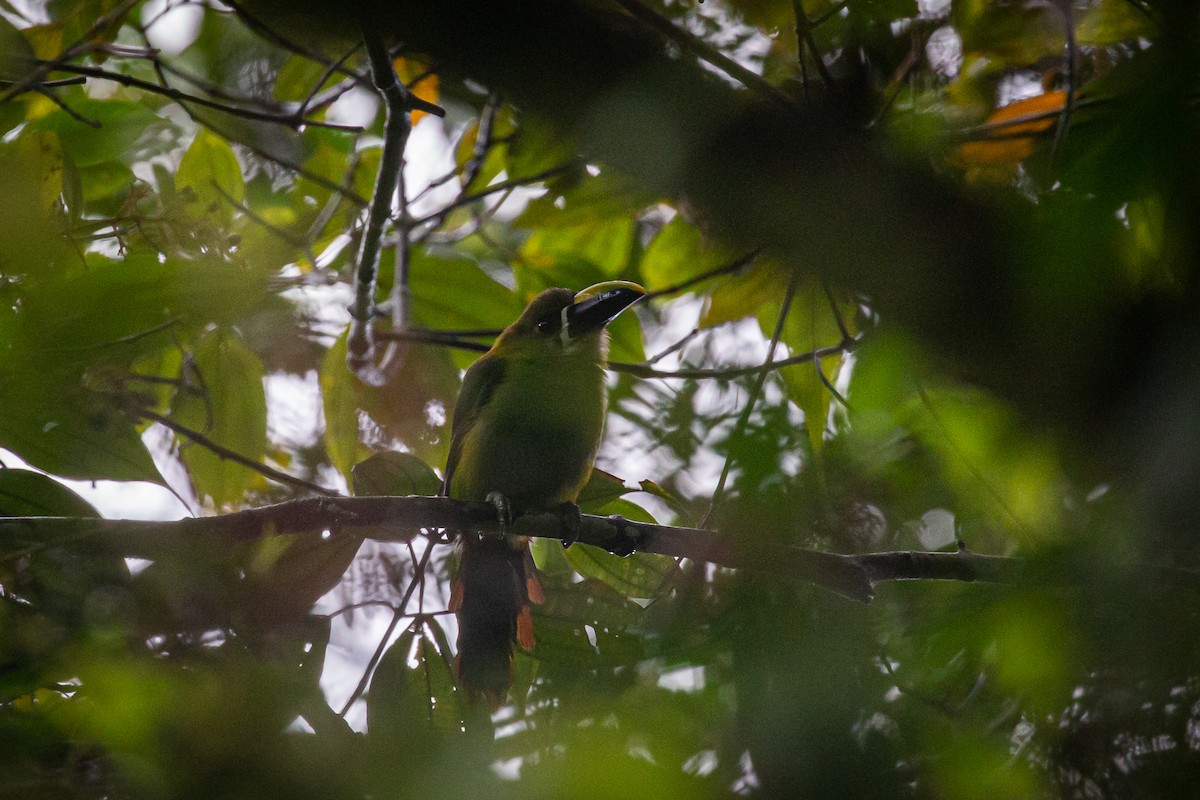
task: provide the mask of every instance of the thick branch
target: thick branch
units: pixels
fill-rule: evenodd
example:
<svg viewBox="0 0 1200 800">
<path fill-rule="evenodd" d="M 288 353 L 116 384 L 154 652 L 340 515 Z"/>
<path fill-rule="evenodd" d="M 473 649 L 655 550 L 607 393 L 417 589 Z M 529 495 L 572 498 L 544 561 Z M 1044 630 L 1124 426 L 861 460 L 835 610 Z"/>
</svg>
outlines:
<svg viewBox="0 0 1200 800">
<path fill-rule="evenodd" d="M 328 497 L 308 498 L 217 516 L 165 521 L 147 521 L 52 517 L 0 518 L 0 559 L 50 546 L 68 546 L 99 541 L 121 556 L 154 559 L 198 545 L 250 541 L 270 535 L 288 535 L 323 530 L 382 541 L 407 541 L 422 531 L 445 530 L 501 535 L 494 507 L 487 503 L 465 502 L 443 497 Z M 584 515 L 575 540 L 621 555 L 634 551 L 682 557 L 728 567 L 771 573 L 814 584 L 862 602 L 872 599 L 874 582 L 901 580 L 1012 581 L 1017 577 L 1022 562 L 1011 558 L 970 554 L 897 552 L 860 555 L 844 555 L 808 549 L 779 546 L 706 530 L 634 522 L 622 518 Z M 558 514 L 520 516 L 507 533 L 564 540 L 572 538 Z"/>
</svg>

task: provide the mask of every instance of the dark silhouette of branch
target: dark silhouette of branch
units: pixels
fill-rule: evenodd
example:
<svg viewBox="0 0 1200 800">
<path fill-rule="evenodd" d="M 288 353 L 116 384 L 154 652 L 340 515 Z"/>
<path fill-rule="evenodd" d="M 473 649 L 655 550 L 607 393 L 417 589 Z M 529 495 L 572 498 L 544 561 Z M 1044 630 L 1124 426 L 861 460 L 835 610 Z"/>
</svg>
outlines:
<svg viewBox="0 0 1200 800">
<path fill-rule="evenodd" d="M 403 363 L 408 350 L 403 340 L 390 341 L 380 364 L 376 365 L 374 355 L 373 319 L 379 313 L 374 299 L 385 224 L 392 215 L 392 198 L 397 195 L 399 201 L 395 268 L 392 293 L 389 300 L 393 329 L 405 331 L 409 323 L 409 276 L 410 250 L 407 197 L 404 181 L 404 152 L 412 127 L 410 111 L 421 110 L 440 116 L 446 115 L 441 108 L 420 99 L 399 80 L 382 36 L 367 21 L 362 28 L 374 86 L 384 101 L 385 123 L 383 150 L 357 262 L 355 300 L 350 309 L 352 320 L 347 342 L 347 365 L 360 380 L 371 385 L 382 385 Z"/>
<path fill-rule="evenodd" d="M 646 363 L 610 362 L 609 369 L 615 372 L 626 374 L 641 378 L 652 378 L 715 379 L 728 380 L 748 375 L 764 373 L 799 364 L 809 363 L 815 360 L 851 352 L 859 342 L 860 338 L 850 340 L 785 358 L 771 361 L 761 364 L 742 367 L 684 368 L 673 370 L 660 370 Z"/>
<path fill-rule="evenodd" d="M 799 282 L 800 274 L 798 270 L 792 270 L 784 297 L 769 344 L 764 363 L 771 363 L 774 359 L 774 355 L 782 337 L 784 328 Z M 756 376 L 730 438 L 731 443 L 740 442 L 744 435 L 745 428 L 766 382 L 768 372 L 760 371 Z M 717 485 L 700 522 L 700 528 L 707 527 L 708 520 L 723 498 L 734 455 L 738 448 L 730 445 Z M 806 424 L 811 424 L 811 420 L 806 420 Z"/>
<path fill-rule="evenodd" d="M 335 491 L 296 477 L 275 469 L 221 445 L 203 434 L 180 424 L 166 416 L 145 408 L 136 408 L 132 413 L 160 424 L 177 434 L 209 450 L 222 459 L 232 461 L 260 474 L 267 478 L 276 482 L 308 490 L 322 495 L 337 496 Z"/>
<path fill-rule="evenodd" d="M 291 535 L 325 530 L 334 535 L 364 536 L 379 541 L 407 541 L 423 532 L 446 530 L 529 536 L 579 541 L 622 556 L 641 551 L 773 574 L 820 586 L 860 602 L 871 600 L 875 582 L 899 580 L 1013 581 L 1019 576 L 1021 562 L 1017 559 L 968 553 L 888 553 L 848 555 L 755 542 L 749 537 L 728 535 L 708 530 L 634 522 L 623 518 L 582 515 L 578 532 L 567 532 L 560 514 L 520 516 L 507 531 L 501 531 L 493 505 L 438 497 L 404 497 L 325 497 L 305 498 L 218 516 L 156 521 L 50 517 L 16 517 L 0 519 L 0 541 L 8 555 L 50 547 L 99 542 L 122 556 L 154 559 L 195 546 L 252 541 L 268 535 Z"/>
<path fill-rule="evenodd" d="M 832 88 L 834 84 L 833 78 L 823 60 L 821 53 L 817 47 L 813 30 L 813 24 L 808 18 L 804 11 L 802 3 L 798 0 L 793 0 L 793 10 L 796 21 L 796 32 L 798 59 L 802 73 L 803 87 L 807 99 L 809 91 L 806 66 L 804 55 L 806 48 L 813 59 L 814 65 L 823 84 L 828 88 Z"/>
<path fill-rule="evenodd" d="M 325 497 L 299 499 L 217 516 L 158 521 L 57 517 L 0 517 L 0 563 L 49 548 L 101 545 L 114 554 L 151 560 L 184 552 L 191 547 L 225 546 L 272 536 L 328 531 L 332 536 L 352 536 L 392 542 L 406 542 L 421 534 L 447 530 L 494 535 L 532 536 L 585 543 L 621 556 L 636 552 L 659 554 L 774 575 L 821 587 L 857 601 L 869 602 L 880 582 L 937 580 L 1032 585 L 1065 584 L 1072 580 L 1036 570 L 1019 558 L 978 554 L 962 549 L 956 552 L 897 551 L 859 554 L 844 554 L 765 543 L 750 536 L 727 534 L 709 530 L 637 522 L 614 516 L 582 515 L 577 531 L 567 531 L 560 513 L 519 516 L 507 530 L 501 530 L 494 507 L 490 503 L 461 501 L 443 497 Z M 1200 590 L 1200 570 L 1169 566 L 1149 568 L 1155 584 Z"/>
<path fill-rule="evenodd" d="M 790 106 L 792 101 L 787 95 L 757 74 L 734 61 L 702 40 L 677 26 L 669 19 L 638 0 L 614 0 L 618 5 L 681 48 L 722 71 L 756 93 L 785 106 Z"/>
<path fill-rule="evenodd" d="M 71 78 L 57 79 L 48 80 L 30 85 L 25 87 L 22 91 L 26 92 L 31 91 L 40 91 L 44 89 L 83 84 L 86 83 L 86 78 L 79 76 Z M 0 79 L 0 87 L 8 87 L 16 85 L 19 82 L 6 79 Z"/>
<path fill-rule="evenodd" d="M 756 249 L 721 265 L 673 285 L 647 293 L 646 297 L 650 299 L 680 293 L 707 280 L 729 274 L 740 272 L 750 266 L 756 257 L 761 253 L 761 249 Z"/>
<path fill-rule="evenodd" d="M 274 123 L 297 129 L 304 126 L 322 127 L 349 132 L 362 132 L 359 126 L 328 122 L 305 116 L 302 106 L 294 113 L 269 111 L 238 105 L 226 100 L 217 100 L 185 92 L 178 89 L 98 67 L 54 61 L 42 63 L 49 71 L 68 72 L 83 76 L 104 79 L 126 86 L 162 96 L 180 103 L 190 103 L 216 110 L 235 116 L 258 121 Z"/>
<path fill-rule="evenodd" d="M 654 378 L 705 379 L 731 380 L 740 377 L 770 372 L 783 368 L 851 352 L 861 340 L 860 336 L 825 347 L 756 365 L 733 367 L 702 367 L 667 370 L 655 368 L 651 362 L 609 362 L 608 368 L 615 372 L 646 379 Z M 445 332 L 431 329 L 411 329 L 407 331 L 379 331 L 374 335 L 381 340 L 400 340 L 453 348 L 466 351 L 484 353 L 489 349 L 490 345 L 465 338 L 476 333 Z"/>
<path fill-rule="evenodd" d="M 61 53 L 56 59 L 49 61 L 35 61 L 30 65 L 34 68 L 21 79 L 10 83 L 7 88 L 0 92 L 0 104 L 38 84 L 43 84 L 46 74 L 56 68 L 56 64 L 68 62 L 94 49 L 92 40 L 134 8 L 140 0 L 125 0 L 109 12 L 97 18 L 81 36 Z"/>
<path fill-rule="evenodd" d="M 567 171 L 576 165 L 566 164 L 553 167 L 533 175 L 511 179 L 492 184 L 475 192 L 463 194 L 437 211 L 409 221 L 409 228 L 414 229 L 428 225 L 432 228 L 438 228 L 452 211 L 497 193 L 541 182 L 549 178 Z"/>
</svg>

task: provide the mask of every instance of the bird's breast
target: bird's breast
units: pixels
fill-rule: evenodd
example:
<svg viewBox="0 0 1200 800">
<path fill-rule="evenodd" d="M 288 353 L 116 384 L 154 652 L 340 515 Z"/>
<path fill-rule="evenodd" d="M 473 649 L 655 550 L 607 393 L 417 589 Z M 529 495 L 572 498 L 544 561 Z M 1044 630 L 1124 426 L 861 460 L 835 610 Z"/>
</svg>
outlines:
<svg viewBox="0 0 1200 800">
<path fill-rule="evenodd" d="M 483 500 L 490 492 L 499 492 L 508 498 L 516 511 L 540 509 L 575 500 L 590 473 L 601 438 L 605 409 L 605 392 L 602 373 L 598 365 L 592 369 L 558 370 L 523 369 L 517 364 L 467 434 L 453 480 L 452 493 L 457 498 Z"/>
</svg>

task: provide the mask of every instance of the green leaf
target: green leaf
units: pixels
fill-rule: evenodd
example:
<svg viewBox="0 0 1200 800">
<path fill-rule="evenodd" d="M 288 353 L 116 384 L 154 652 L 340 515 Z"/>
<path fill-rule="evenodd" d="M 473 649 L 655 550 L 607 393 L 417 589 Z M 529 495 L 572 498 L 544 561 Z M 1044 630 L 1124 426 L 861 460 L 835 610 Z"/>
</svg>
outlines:
<svg viewBox="0 0 1200 800">
<path fill-rule="evenodd" d="M 225 218 L 232 214 L 231 201 L 241 202 L 245 195 L 245 186 L 240 165 L 230 145 L 224 139 L 202 127 L 184 155 L 175 176 L 176 188 L 182 191 L 189 189 L 193 192 L 202 210 L 218 212 Z"/>
<path fill-rule="evenodd" d="M 441 482 L 435 472 L 424 462 L 412 454 L 400 452 L 386 452 L 376 454 L 351 468 L 354 492 L 357 496 L 434 496 L 439 493 Z"/>
<path fill-rule="evenodd" d="M 353 466 L 373 455 L 371 448 L 362 443 L 361 421 L 368 418 L 376 435 L 371 444 L 382 449 L 400 441 L 416 456 L 428 463 L 444 463 L 449 446 L 448 411 L 459 382 L 459 374 L 446 348 L 416 346 L 409 349 L 397 375 L 384 387 L 366 386 L 350 372 L 345 362 L 346 338 L 344 333 L 325 355 L 320 368 L 320 378 L 325 414 L 325 446 L 332 462 L 349 480 Z"/>
<path fill-rule="evenodd" d="M 548 182 L 545 194 L 529 203 L 513 224 L 518 227 L 538 230 L 596 226 L 625 223 L 629 224 L 643 208 L 654 203 L 658 198 L 615 170 L 607 170 L 598 175 L 593 175 L 581 168 L 557 176 Z"/>
<path fill-rule="evenodd" d="M 757 315 L 766 304 L 773 302 L 777 304 L 781 301 L 787 285 L 787 268 L 775 261 L 760 259 L 746 272 L 726 279 L 712 292 L 708 306 L 700 319 L 700 327 L 707 328 Z"/>
<path fill-rule="evenodd" d="M 251 585 L 246 603 L 247 615 L 264 626 L 293 622 L 306 616 L 317 601 L 338 584 L 360 548 L 362 538 L 342 532 L 327 536 L 323 531 L 309 534 L 268 536 L 254 543 L 253 554 L 246 572 Z"/>
<path fill-rule="evenodd" d="M 610 337 L 609 360 L 614 361 L 637 363 L 645 362 L 646 358 L 643 343 L 641 326 L 636 314 L 631 310 L 623 313 L 609 324 L 607 328 Z"/>
<path fill-rule="evenodd" d="M 325 421 L 324 444 L 333 466 L 345 476 L 350 477 L 354 465 L 358 463 L 365 452 L 365 447 L 361 444 L 359 430 L 359 405 L 354 385 L 355 379 L 346 364 L 347 338 L 344 332 L 327 352 L 320 366 L 319 375 Z"/>
<path fill-rule="evenodd" d="M 62 477 L 80 479 L 142 480 L 162 484 L 163 480 L 130 419 L 105 396 L 82 389 L 66 380 L 56 382 L 51 374 L 19 373 L 12 375 L 0 375 L 0 395 L 5 398 L 4 413 L 0 415 L 0 445 L 14 452 L 32 466 Z"/>
<path fill-rule="evenodd" d="M 521 260 L 527 266 L 553 273 L 560 263 L 581 260 L 594 265 L 598 270 L 598 280 L 620 277 L 629 271 L 637 254 L 636 222 L 630 219 L 617 219 L 563 228 L 539 228 L 532 233 L 521 248 Z"/>
<path fill-rule="evenodd" d="M 44 516 L 99 517 L 98 512 L 84 499 L 62 484 L 43 474 L 27 470 L 12 468 L 0 468 L 0 516 Z"/>
<path fill-rule="evenodd" d="M 624 630 L 641 618 L 642 607 L 625 598 L 603 582 L 586 579 L 566 586 L 556 585 L 548 592 L 545 604 L 533 608 L 537 645 L 531 654 L 534 658 L 560 669 L 574 670 L 616 666 L 634 663 L 642 657 L 641 640 Z"/>
<path fill-rule="evenodd" d="M 9 81 L 15 81 L 19 80 L 28 74 L 34 66 L 33 60 L 35 56 L 34 50 L 23 34 L 4 16 L 0 14 L 0 80 Z"/>
<path fill-rule="evenodd" d="M 202 395 L 180 390 L 176 395 L 171 411 L 171 418 L 189 429 L 203 434 L 216 443 L 254 461 L 260 461 L 266 452 L 267 432 L 263 363 L 231 329 L 214 329 L 200 338 L 194 349 L 194 369 L 201 382 Z M 255 472 L 244 466 L 225 459 L 203 446 L 180 436 L 181 454 L 195 484 L 198 496 L 211 498 L 213 505 L 219 508 L 238 503 L 257 476 Z M 198 379 L 185 371 L 182 378 L 194 385 Z"/>
<path fill-rule="evenodd" d="M 678 214 L 659 231 L 647 246 L 640 263 L 641 273 L 645 287 L 650 291 L 656 291 L 691 279 L 731 262 L 734 256 L 727 248 L 716 246 L 705 246 L 699 229 L 685 220 L 682 214 Z"/>
<path fill-rule="evenodd" d="M 281 101 L 302 102 L 310 98 L 313 92 L 328 85 L 332 75 L 324 66 L 312 59 L 297 54 L 289 57 L 279 69 L 275 77 L 274 96 Z M 318 85 L 323 79 L 325 83 Z"/>
<path fill-rule="evenodd" d="M 54 209 L 63 191 L 64 157 L 57 137 L 53 134 L 25 129 L 14 141 L 0 143 L 0 173 L 4 179 L 4 190 L 0 195 L 0 240 L 4 245 L 4 273 L 10 275 L 47 267 L 65 253 L 59 228 L 54 221 Z"/>
<path fill-rule="evenodd" d="M 662 590 L 664 579 L 675 571 L 675 562 L 670 557 L 648 553 L 636 553 L 626 557 L 617 556 L 600 548 L 581 544 L 575 544 L 564 550 L 564 558 L 577 572 L 586 577 L 601 580 L 625 596 L 643 598 L 655 597 Z M 619 515 L 629 520 L 654 523 L 653 517 L 643 508 L 617 496 L 602 504 L 595 503 L 590 513 L 602 515 Z"/>
<path fill-rule="evenodd" d="M 120 100 L 98 100 L 82 97 L 71 100 L 71 110 L 89 120 L 99 123 L 100 128 L 92 128 L 60 109 L 30 123 L 30 129 L 56 133 L 64 150 L 78 167 L 85 168 L 115 160 L 123 160 L 130 164 L 136 158 L 144 158 L 166 149 L 165 141 L 177 142 L 178 132 L 173 124 L 155 114 L 144 105 Z M 149 149 L 142 147 L 143 143 L 154 143 Z"/>
<path fill-rule="evenodd" d="M 1155 25 L 1148 15 L 1135 5 L 1127 0 L 1100 0 L 1083 13 L 1076 24 L 1076 36 L 1080 46 L 1108 47 L 1143 37 L 1152 36 L 1155 32 Z"/>
<path fill-rule="evenodd" d="M 594 466 L 587 481 L 577 497 L 576 503 L 584 513 L 600 513 L 597 509 L 601 508 L 611 501 L 620 497 L 631 490 L 625 487 L 624 482 L 616 476 Z"/>
<path fill-rule="evenodd" d="M 119 204 L 125 200 L 127 195 L 126 190 L 136 181 L 136 177 L 127 165 L 118 161 L 110 161 L 79 170 L 79 178 L 82 188 L 82 196 L 86 210 L 93 213 L 99 209 L 110 209 L 115 213 L 119 208 Z"/>
<path fill-rule="evenodd" d="M 842 338 L 841 330 L 824 288 L 816 278 L 806 277 L 799 281 L 782 332 L 781 340 L 794 355 L 837 344 Z M 826 379 L 832 380 L 841 360 L 841 356 L 831 356 L 817 361 L 784 368 L 780 371 L 791 398 L 804 412 L 810 445 L 815 453 L 822 448 L 827 417 L 832 396 L 817 370 L 821 369 Z M 782 299 L 763 304 L 757 316 L 765 337 L 772 335 L 777 325 Z M 852 326 L 855 316 L 853 303 L 841 302 L 838 309 L 843 325 Z"/>
<path fill-rule="evenodd" d="M 464 717 L 461 698 L 455 687 L 447 653 L 441 653 L 423 630 L 410 628 L 398 637 L 381 659 L 372 678 L 367 698 L 367 720 L 369 736 L 419 752 L 436 751 L 447 737 L 458 735 L 462 727 Z"/>
<path fill-rule="evenodd" d="M 511 177 L 516 178 L 533 175 L 568 163 L 576 156 L 576 146 L 573 140 L 543 120 L 535 117 L 523 117 L 520 121 L 515 137 L 508 147 L 508 162 L 507 171 Z"/>
<path fill-rule="evenodd" d="M 661 591 L 665 578 L 674 571 L 675 564 L 673 559 L 658 554 L 636 553 L 627 557 L 619 557 L 600 548 L 578 543 L 571 546 L 564 551 L 565 559 L 580 575 L 602 581 L 624 596 L 640 598 L 654 598 Z"/>
<path fill-rule="evenodd" d="M 421 326 L 437 329 L 503 328 L 516 319 L 524 308 L 524 303 L 513 291 L 496 281 L 471 258 L 445 255 L 418 248 L 413 254 L 410 287 L 413 301 L 414 321 Z"/>
</svg>

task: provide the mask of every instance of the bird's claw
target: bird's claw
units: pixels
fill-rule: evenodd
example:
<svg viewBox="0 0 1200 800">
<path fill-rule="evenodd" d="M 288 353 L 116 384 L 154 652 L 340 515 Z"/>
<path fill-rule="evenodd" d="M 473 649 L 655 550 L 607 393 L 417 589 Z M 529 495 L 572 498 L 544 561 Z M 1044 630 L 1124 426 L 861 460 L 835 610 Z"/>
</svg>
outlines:
<svg viewBox="0 0 1200 800">
<path fill-rule="evenodd" d="M 629 520 L 619 515 L 610 515 L 607 519 L 616 530 L 616 535 L 610 538 L 606 544 L 606 549 L 610 552 L 621 557 L 628 557 L 636 551 L 641 543 L 641 535 L 631 528 Z"/>
<path fill-rule="evenodd" d="M 568 548 L 578 540 L 582 522 L 580 509 L 574 502 L 564 502 L 553 508 L 552 512 L 558 518 L 563 535 L 561 540 L 563 548 Z"/>
<path fill-rule="evenodd" d="M 497 491 L 491 491 L 486 497 L 486 502 L 490 503 L 496 509 L 499 526 L 502 534 L 507 534 L 513 523 L 514 517 L 511 503 L 505 495 Z"/>
</svg>

